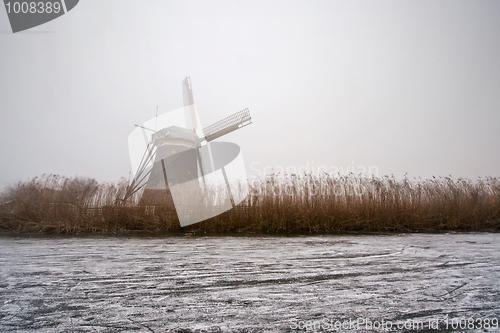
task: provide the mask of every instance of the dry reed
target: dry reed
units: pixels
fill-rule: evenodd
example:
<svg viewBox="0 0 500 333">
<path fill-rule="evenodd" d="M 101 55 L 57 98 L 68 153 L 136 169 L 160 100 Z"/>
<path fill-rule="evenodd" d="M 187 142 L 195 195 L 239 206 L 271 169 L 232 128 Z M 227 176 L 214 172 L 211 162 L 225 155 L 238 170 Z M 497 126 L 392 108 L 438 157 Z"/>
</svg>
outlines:
<svg viewBox="0 0 500 333">
<path fill-rule="evenodd" d="M 0 229 L 22 232 L 103 232 L 132 230 L 155 231 L 242 232 L 280 232 L 421 231 L 458 230 L 468 231 L 481 230 L 498 231 L 500 227 L 500 179 L 492 177 L 482 178 L 475 181 L 461 178 L 442 177 L 424 180 L 397 179 L 393 177 L 369 178 L 352 174 L 345 176 L 333 176 L 326 174 L 316 176 L 306 175 L 269 176 L 264 179 L 249 182 L 250 193 L 245 200 L 232 210 L 184 229 L 180 227 L 174 207 L 140 205 L 140 191 L 126 202 L 122 201 L 128 185 L 125 179 L 115 183 L 98 183 L 95 179 L 77 178 L 68 178 L 52 175 L 39 177 L 10 186 L 0 196 Z"/>
</svg>

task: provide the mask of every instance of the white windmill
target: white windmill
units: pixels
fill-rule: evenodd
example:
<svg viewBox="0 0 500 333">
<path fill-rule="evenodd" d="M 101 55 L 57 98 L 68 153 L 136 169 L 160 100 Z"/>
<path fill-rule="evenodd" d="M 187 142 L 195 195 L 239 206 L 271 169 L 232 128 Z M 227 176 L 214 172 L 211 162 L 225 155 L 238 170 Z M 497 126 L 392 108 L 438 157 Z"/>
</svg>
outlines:
<svg viewBox="0 0 500 333">
<path fill-rule="evenodd" d="M 190 78 L 183 79 L 183 108 L 169 112 L 152 119 L 137 127 L 129 136 L 129 149 L 134 176 L 127 193 L 126 198 L 144 188 L 140 203 L 147 206 L 166 205 L 174 205 L 181 224 L 181 227 L 198 222 L 219 214 L 232 208 L 243 200 L 248 194 L 244 164 L 239 146 L 228 142 L 212 142 L 213 140 L 252 123 L 249 110 L 245 109 L 202 129 L 195 106 Z"/>
</svg>

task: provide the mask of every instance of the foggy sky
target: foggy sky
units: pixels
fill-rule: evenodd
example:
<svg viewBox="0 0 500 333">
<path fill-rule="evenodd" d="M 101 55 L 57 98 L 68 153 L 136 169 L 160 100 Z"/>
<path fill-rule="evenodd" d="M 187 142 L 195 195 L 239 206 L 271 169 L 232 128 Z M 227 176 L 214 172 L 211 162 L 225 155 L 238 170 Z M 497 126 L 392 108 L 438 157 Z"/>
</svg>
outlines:
<svg viewBox="0 0 500 333">
<path fill-rule="evenodd" d="M 500 176 L 500 64 L 500 2 L 496 1 L 200 1 L 178 1 L 82 0 L 72 11 L 53 21 L 20 33 L 12 34 L 4 6 L 0 10 L 0 188 L 17 180 L 47 174 L 93 177 L 101 181 L 113 181 L 130 175 L 127 139 L 134 126 L 154 117 L 157 105 L 160 113 L 182 107 L 181 81 L 187 76 L 191 77 L 196 105 L 203 127 L 246 107 L 250 109 L 253 124 L 223 138 L 241 146 L 249 175 L 256 175 L 275 166 L 275 171 L 322 168 L 328 171 L 359 171 L 363 168 L 377 174 L 428 178 L 433 175 L 459 177 Z"/>
</svg>

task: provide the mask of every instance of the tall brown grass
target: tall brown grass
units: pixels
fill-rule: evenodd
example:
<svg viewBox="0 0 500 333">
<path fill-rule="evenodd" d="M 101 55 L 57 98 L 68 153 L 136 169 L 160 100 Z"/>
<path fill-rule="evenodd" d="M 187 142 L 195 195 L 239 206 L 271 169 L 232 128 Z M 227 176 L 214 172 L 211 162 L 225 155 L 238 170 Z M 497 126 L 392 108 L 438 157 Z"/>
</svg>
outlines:
<svg viewBox="0 0 500 333">
<path fill-rule="evenodd" d="M 346 176 L 332 176 L 324 173 L 322 176 L 306 175 L 269 176 L 264 179 L 249 182 L 250 193 L 245 200 L 232 210 L 183 229 L 180 227 L 174 207 L 160 206 L 151 207 L 140 204 L 141 191 L 137 193 L 127 201 L 123 201 L 128 184 L 125 178 L 115 183 L 98 183 L 95 179 L 79 178 L 68 178 L 52 175 L 39 177 L 10 186 L 0 196 L 0 229 L 24 232 L 98 232 L 131 230 L 168 231 L 229 232 L 235 231 L 258 232 L 322 232 L 379 231 L 500 230 L 500 179 L 492 177 L 482 178 L 475 181 L 459 178 L 444 177 L 422 180 L 398 179 L 394 177 L 370 178 L 351 174 Z"/>
</svg>

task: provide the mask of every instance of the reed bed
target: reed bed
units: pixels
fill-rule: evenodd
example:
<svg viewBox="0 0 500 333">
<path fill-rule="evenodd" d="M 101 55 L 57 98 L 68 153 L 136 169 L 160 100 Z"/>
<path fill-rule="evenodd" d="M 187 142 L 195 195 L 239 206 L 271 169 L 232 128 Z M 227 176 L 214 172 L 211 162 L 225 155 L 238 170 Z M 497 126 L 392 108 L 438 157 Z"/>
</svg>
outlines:
<svg viewBox="0 0 500 333">
<path fill-rule="evenodd" d="M 180 227 L 174 207 L 170 205 L 150 206 L 141 203 L 141 191 L 123 202 L 129 184 L 125 179 L 112 183 L 98 183 L 95 179 L 81 178 L 67 178 L 55 175 L 48 175 L 17 183 L 9 187 L 0 196 L 0 229 L 22 232 L 110 232 L 134 230 L 154 231 L 209 232 L 351 232 L 389 232 L 440 231 L 444 230 L 475 231 L 481 230 L 500 231 L 500 179 L 492 177 L 480 178 L 474 181 L 462 178 L 443 177 L 428 179 L 399 179 L 387 176 L 379 178 L 351 174 L 345 176 L 324 174 L 320 176 L 309 175 L 272 175 L 262 179 L 249 181 L 249 195 L 236 207 L 220 215 L 185 228 Z"/>
</svg>

